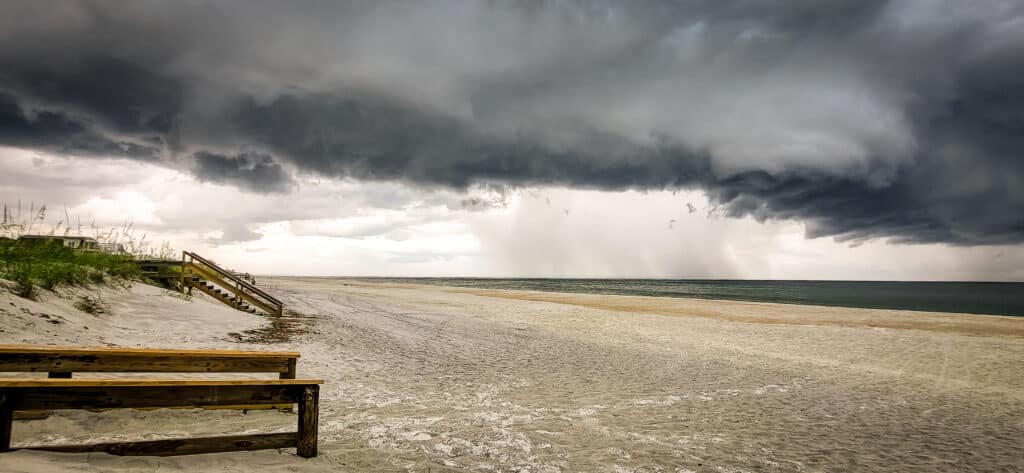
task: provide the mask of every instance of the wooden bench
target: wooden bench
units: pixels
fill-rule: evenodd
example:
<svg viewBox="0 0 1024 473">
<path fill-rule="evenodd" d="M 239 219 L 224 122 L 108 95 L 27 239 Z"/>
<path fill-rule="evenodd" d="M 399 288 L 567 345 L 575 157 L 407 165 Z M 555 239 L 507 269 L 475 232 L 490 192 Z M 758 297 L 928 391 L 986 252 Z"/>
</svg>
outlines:
<svg viewBox="0 0 1024 473">
<path fill-rule="evenodd" d="M 73 372 L 109 373 L 276 373 L 280 379 L 295 379 L 299 352 L 280 352 L 213 350 L 142 349 L 134 348 L 37 346 L 33 345 L 0 345 L 0 372 L 47 372 L 49 378 L 71 378 Z M 290 405 L 242 405 L 238 406 L 203 406 L 209 408 L 240 409 L 289 409 Z M 29 412 L 21 411 L 15 417 L 19 419 L 34 419 L 45 418 L 45 412 Z"/>
<path fill-rule="evenodd" d="M 322 380 L 159 380 L 3 378 L 0 382 L 0 451 L 9 451 L 14 410 L 146 408 L 259 404 L 298 404 L 298 428 L 296 432 L 282 433 L 80 445 L 25 447 L 31 449 L 65 452 L 105 452 L 117 455 L 172 455 L 296 447 L 298 456 L 316 457 L 319 389 Z"/>
</svg>

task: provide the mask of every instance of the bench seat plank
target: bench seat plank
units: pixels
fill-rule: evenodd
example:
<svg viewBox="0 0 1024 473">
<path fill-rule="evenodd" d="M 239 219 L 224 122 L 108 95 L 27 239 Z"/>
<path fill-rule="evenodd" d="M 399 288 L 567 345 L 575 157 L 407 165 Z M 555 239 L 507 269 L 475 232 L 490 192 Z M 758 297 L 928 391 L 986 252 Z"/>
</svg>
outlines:
<svg viewBox="0 0 1024 473">
<path fill-rule="evenodd" d="M 189 380 L 175 379 L 79 379 L 25 378 L 0 378 L 0 389 L 15 388 L 47 387 L 58 388 L 62 387 L 77 388 L 102 387 L 135 387 L 180 386 L 211 387 L 222 386 L 266 386 L 323 384 L 323 380 L 309 379 L 249 379 L 213 380 L 193 379 Z"/>
<path fill-rule="evenodd" d="M 294 358 L 280 357 L 232 357 L 198 356 L 183 357 L 175 355 L 129 355 L 112 353 L 106 354 L 38 354 L 20 353 L 0 354 L 0 372 L 36 372 L 59 373 L 86 372 L 174 372 L 182 373 L 199 372 L 264 373 L 290 373 L 294 364 Z"/>
<path fill-rule="evenodd" d="M 0 344 L 0 372 L 46 373 L 50 379 L 71 378 L 73 372 L 86 373 L 276 373 L 280 379 L 295 379 L 297 371 L 298 352 L 282 352 L 227 350 L 197 350 L 96 347 L 53 346 Z M 222 408 L 259 409 L 280 408 L 276 404 L 258 405 L 247 404 L 239 406 L 208 406 Z M 25 411 L 21 411 L 18 416 L 25 419 Z M 29 416 L 40 419 L 40 415 Z"/>
<path fill-rule="evenodd" d="M 47 372 L 51 378 L 70 377 L 72 372 L 180 372 L 278 373 L 280 378 L 295 378 L 299 353 L 225 350 L 180 350 L 95 347 L 74 347 L 11 345 L 0 345 L 0 372 Z"/>
<path fill-rule="evenodd" d="M 33 353 L 56 354 L 113 354 L 136 355 L 162 355 L 188 357 L 192 356 L 243 357 L 300 358 L 300 352 L 242 351 L 238 350 L 194 349 L 183 350 L 179 349 L 137 348 L 99 347 L 44 346 L 36 345 L 22 345 L 0 344 L 0 354 L 7 353 Z"/>
</svg>

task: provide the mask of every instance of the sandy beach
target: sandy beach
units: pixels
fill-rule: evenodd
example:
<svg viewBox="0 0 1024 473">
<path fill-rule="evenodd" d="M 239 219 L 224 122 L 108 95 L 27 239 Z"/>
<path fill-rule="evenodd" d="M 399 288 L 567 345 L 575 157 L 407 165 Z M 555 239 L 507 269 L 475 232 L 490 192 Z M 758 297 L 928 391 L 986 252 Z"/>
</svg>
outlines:
<svg viewBox="0 0 1024 473">
<path fill-rule="evenodd" d="M 326 279 L 264 278 L 260 283 L 284 301 L 288 316 L 278 322 L 232 310 L 201 295 L 187 301 L 174 293 L 143 285 L 95 289 L 109 309 L 93 316 L 73 307 L 86 289 L 44 294 L 37 303 L 0 291 L 0 342 L 138 347 L 300 350 L 299 376 L 324 379 L 320 416 L 320 457 L 307 460 L 294 456 L 294 449 L 160 458 L 19 451 L 0 455 L 0 472 L 127 471 L 639 472 L 868 471 L 1019 471 L 1024 469 L 1024 374 L 1024 318 L 683 299 L 477 290 Z M 294 429 L 294 414 L 273 411 L 119 410 L 96 413 L 60 410 L 44 420 L 15 421 L 13 446 L 283 431 Z"/>
</svg>

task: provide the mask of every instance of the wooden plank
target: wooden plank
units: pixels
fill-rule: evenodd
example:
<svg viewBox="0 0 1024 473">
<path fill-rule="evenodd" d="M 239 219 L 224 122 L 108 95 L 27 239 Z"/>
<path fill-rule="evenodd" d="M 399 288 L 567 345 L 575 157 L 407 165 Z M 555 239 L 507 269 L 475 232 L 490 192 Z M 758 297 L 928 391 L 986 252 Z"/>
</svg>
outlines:
<svg viewBox="0 0 1024 473">
<path fill-rule="evenodd" d="M 177 272 L 142 272 L 142 276 L 152 279 L 178 279 L 181 275 Z"/>
<path fill-rule="evenodd" d="M 297 433 L 281 433 L 178 439 L 132 442 L 107 443 L 79 445 L 43 446 L 22 447 L 18 449 L 38 450 L 69 453 L 100 452 L 122 456 L 165 456 L 237 451 L 245 451 L 294 447 Z"/>
<path fill-rule="evenodd" d="M 13 420 L 39 420 L 48 418 L 50 412 L 46 411 L 15 411 L 13 415 Z"/>
<path fill-rule="evenodd" d="M 246 404 L 244 405 L 231 405 L 201 406 L 197 407 L 205 410 L 270 410 L 291 411 L 295 404 Z M 49 411 L 37 410 L 18 410 L 14 412 L 14 420 L 35 420 L 44 419 L 49 416 Z M 196 406 L 170 406 L 166 407 L 134 408 L 139 410 L 176 409 L 196 409 Z M 91 409 L 92 412 L 100 412 L 117 409 L 118 408 L 109 408 L 105 409 Z"/>
<path fill-rule="evenodd" d="M 224 357 L 216 356 L 191 356 L 185 357 L 169 354 L 133 354 L 111 353 L 77 354 L 52 354 L 34 352 L 30 353 L 0 353 L 0 372 L 48 372 L 57 374 L 75 372 L 248 372 L 288 373 L 295 358 L 276 356 L 243 357 L 235 356 Z"/>
<path fill-rule="evenodd" d="M 140 408 L 225 406 L 255 404 L 288 404 L 298 402 L 303 392 L 303 385 L 235 385 L 213 386 L 159 386 L 153 386 L 53 387 L 0 388 L 15 397 L 10 407 L 15 410 L 96 409 L 121 408 Z"/>
<path fill-rule="evenodd" d="M 212 406 L 199 406 L 205 410 L 274 410 L 289 411 L 293 408 L 294 404 L 247 404 L 245 405 L 234 405 Z M 182 409 L 190 409 L 195 407 L 182 407 Z"/>
<path fill-rule="evenodd" d="M 110 386 L 125 387 L 188 386 L 207 387 L 216 386 L 298 386 L 316 384 L 323 384 L 323 380 L 303 379 L 237 379 L 233 380 L 177 379 L 65 379 L 40 378 L 0 378 L 0 389 L 31 387 L 66 388 L 95 387 L 106 387 Z"/>
<path fill-rule="evenodd" d="M 170 355 L 186 357 L 192 356 L 245 357 L 300 358 L 300 352 L 243 351 L 237 350 L 195 349 L 188 350 L 176 349 L 144 348 L 93 347 L 54 346 L 37 345 L 0 344 L 0 353 L 35 353 L 58 354 L 107 354 L 114 353 L 128 355 L 143 355 L 147 354 L 162 355 Z"/>
</svg>

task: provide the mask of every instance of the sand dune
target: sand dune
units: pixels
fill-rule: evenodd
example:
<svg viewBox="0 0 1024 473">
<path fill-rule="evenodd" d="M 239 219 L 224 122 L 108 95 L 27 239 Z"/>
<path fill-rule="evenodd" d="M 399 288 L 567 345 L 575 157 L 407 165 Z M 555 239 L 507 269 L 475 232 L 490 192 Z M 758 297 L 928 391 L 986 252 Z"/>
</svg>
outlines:
<svg viewBox="0 0 1024 473">
<path fill-rule="evenodd" d="M 949 471 L 1016 471 L 1024 468 L 1019 439 L 1024 437 L 1024 319 L 713 301 L 454 289 L 434 287 L 368 284 L 355 281 L 280 278 L 269 281 L 308 333 L 262 345 L 232 341 L 266 339 L 245 335 L 266 322 L 200 298 L 188 302 L 148 287 L 105 291 L 111 314 L 94 316 L 78 312 L 69 301 L 53 297 L 36 304 L 0 292 L 1 343 L 38 342 L 146 346 L 301 350 L 300 375 L 325 378 L 320 425 L 321 456 L 311 460 L 298 459 L 291 450 L 165 458 L 144 458 L 16 452 L 0 455 L 0 471 L 528 471 L 532 472 Z M 160 411 L 60 412 L 46 420 L 15 423 L 15 444 L 163 438 L 183 435 L 286 430 L 294 425 L 293 415 L 278 412 Z"/>
</svg>

